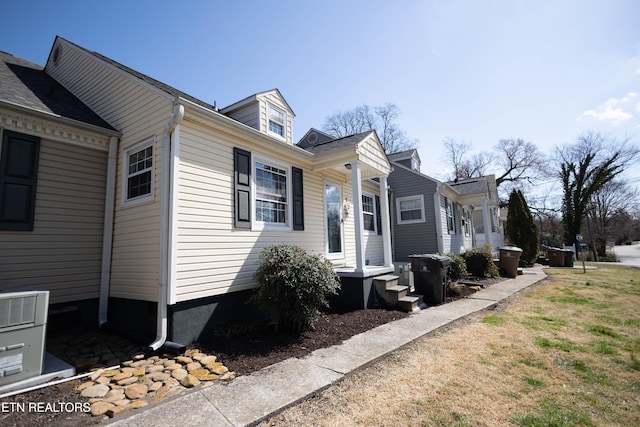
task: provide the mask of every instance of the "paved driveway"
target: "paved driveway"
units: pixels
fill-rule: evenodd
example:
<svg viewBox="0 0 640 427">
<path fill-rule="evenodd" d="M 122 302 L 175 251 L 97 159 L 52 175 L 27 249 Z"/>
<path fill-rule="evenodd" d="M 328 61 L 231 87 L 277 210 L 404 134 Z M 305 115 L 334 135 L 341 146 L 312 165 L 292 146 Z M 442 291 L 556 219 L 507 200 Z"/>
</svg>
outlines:
<svg viewBox="0 0 640 427">
<path fill-rule="evenodd" d="M 640 268 L 640 244 L 636 244 L 634 245 L 628 245 L 614 246 L 614 252 L 619 262 L 624 265 L 629 266 Z"/>
</svg>

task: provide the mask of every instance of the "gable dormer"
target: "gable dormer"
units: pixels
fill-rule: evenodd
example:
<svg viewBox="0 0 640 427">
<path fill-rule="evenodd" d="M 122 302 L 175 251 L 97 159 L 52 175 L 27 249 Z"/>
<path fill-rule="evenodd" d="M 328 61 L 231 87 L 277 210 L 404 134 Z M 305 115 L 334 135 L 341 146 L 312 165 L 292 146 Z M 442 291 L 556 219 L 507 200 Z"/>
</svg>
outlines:
<svg viewBox="0 0 640 427">
<path fill-rule="evenodd" d="M 415 171 L 420 171 L 421 163 L 420 158 L 416 149 L 408 150 L 391 154 L 388 155 L 388 159 L 393 162 L 400 164 Z"/>
<path fill-rule="evenodd" d="M 295 114 L 277 88 L 252 95 L 246 98 L 220 110 L 221 113 L 276 139 L 285 142 L 289 144 L 293 144 L 293 133 L 292 124 Z"/>
</svg>

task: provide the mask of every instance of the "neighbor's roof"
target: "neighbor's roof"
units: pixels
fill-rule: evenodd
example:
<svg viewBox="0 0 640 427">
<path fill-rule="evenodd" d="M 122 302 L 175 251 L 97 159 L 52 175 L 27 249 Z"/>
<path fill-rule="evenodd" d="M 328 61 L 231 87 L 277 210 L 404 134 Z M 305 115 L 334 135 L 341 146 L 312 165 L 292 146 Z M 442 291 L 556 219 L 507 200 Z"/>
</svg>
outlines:
<svg viewBox="0 0 640 427">
<path fill-rule="evenodd" d="M 320 154 L 349 147 L 354 146 L 360 143 L 366 139 L 373 131 L 364 132 L 337 139 L 311 146 L 304 149 L 315 154 Z"/>
<path fill-rule="evenodd" d="M 42 67 L 31 62 L 14 56 L 0 50 L 0 101 L 15 105 L 24 108 L 88 124 L 110 130 L 116 130 L 44 71 Z"/>
<path fill-rule="evenodd" d="M 480 177 L 482 178 L 474 178 L 462 180 L 448 182 L 449 185 L 454 188 L 461 194 L 468 194 L 485 193 L 489 191 L 487 179 Z"/>
</svg>

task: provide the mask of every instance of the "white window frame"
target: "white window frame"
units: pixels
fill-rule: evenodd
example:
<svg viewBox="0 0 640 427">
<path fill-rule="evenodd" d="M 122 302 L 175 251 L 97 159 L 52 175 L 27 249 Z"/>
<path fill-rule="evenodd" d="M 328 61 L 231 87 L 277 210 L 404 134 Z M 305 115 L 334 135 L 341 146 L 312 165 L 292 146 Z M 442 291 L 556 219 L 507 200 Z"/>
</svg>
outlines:
<svg viewBox="0 0 640 427">
<path fill-rule="evenodd" d="M 363 192 L 361 197 L 363 220 L 363 228 L 365 223 L 364 219 L 365 215 L 370 215 L 373 226 L 373 230 L 365 229 L 364 230 L 365 233 L 373 234 L 377 234 L 377 227 L 376 204 L 376 200 L 374 195 L 370 193 Z M 365 205 L 364 198 L 366 197 L 371 199 L 371 211 L 365 211 Z"/>
<path fill-rule="evenodd" d="M 285 165 L 267 158 L 263 158 L 256 156 L 252 156 L 252 178 L 251 183 L 252 187 L 251 191 L 252 197 L 252 230 L 291 231 L 292 205 L 292 183 L 291 170 L 290 166 Z M 256 182 L 257 178 L 257 171 L 260 164 L 279 169 L 284 172 L 286 188 L 286 200 L 284 201 L 285 207 L 284 211 L 285 215 L 285 223 L 264 221 L 258 220 L 258 187 Z"/>
<path fill-rule="evenodd" d="M 287 112 L 283 109 L 278 107 L 271 103 L 267 103 L 267 132 L 271 135 L 284 140 L 286 139 L 287 127 Z M 282 134 L 275 132 L 271 130 L 271 123 L 275 124 L 282 127 Z M 272 119 L 272 111 L 281 115 L 282 117 L 282 123 L 276 120 Z"/>
<path fill-rule="evenodd" d="M 426 221 L 424 209 L 424 195 L 416 195 L 414 196 L 410 196 L 400 197 L 396 199 L 397 225 L 408 224 L 421 223 Z M 419 202 L 421 218 L 419 219 L 402 220 L 402 211 L 401 207 L 401 203 L 409 200 L 416 200 Z"/>
<path fill-rule="evenodd" d="M 122 180 L 122 206 L 133 206 L 154 201 L 155 173 L 155 156 L 156 154 L 154 140 L 146 140 L 123 151 L 123 159 L 122 163 L 123 167 Z M 129 178 L 147 172 L 151 173 L 150 193 L 130 198 L 128 197 L 129 191 Z M 148 148 L 152 148 L 151 159 L 151 166 L 145 168 L 130 174 L 130 159 L 131 155 L 147 150 Z"/>
<path fill-rule="evenodd" d="M 447 221 L 447 226 L 448 234 L 452 235 L 456 235 L 455 212 L 455 205 L 451 199 L 445 197 L 445 209 Z"/>
<path fill-rule="evenodd" d="M 345 255 L 344 253 L 345 243 L 344 222 L 345 208 L 344 203 L 347 203 L 342 198 L 343 191 L 342 186 L 340 183 L 328 180 L 324 180 L 323 189 L 323 198 L 324 226 L 325 248 L 325 252 L 327 259 L 334 261 L 344 259 Z M 328 186 L 335 187 L 339 193 L 338 196 L 339 203 L 338 212 L 338 223 L 340 226 L 340 252 L 329 252 L 328 218 L 326 190 Z"/>
<path fill-rule="evenodd" d="M 471 213 L 468 209 L 462 208 L 462 228 L 465 236 L 467 237 L 471 236 Z"/>
</svg>

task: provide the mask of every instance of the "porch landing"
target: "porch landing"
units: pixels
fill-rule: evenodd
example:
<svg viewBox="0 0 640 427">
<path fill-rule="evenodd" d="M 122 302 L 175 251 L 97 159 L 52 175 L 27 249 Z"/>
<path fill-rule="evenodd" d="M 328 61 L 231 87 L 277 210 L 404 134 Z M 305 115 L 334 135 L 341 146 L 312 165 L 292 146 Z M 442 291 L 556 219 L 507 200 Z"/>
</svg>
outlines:
<svg viewBox="0 0 640 427">
<path fill-rule="evenodd" d="M 392 265 L 390 266 L 366 266 L 362 271 L 358 271 L 355 267 L 339 267 L 333 269 L 341 277 L 366 278 L 392 273 L 394 272 L 394 266 Z"/>
</svg>

